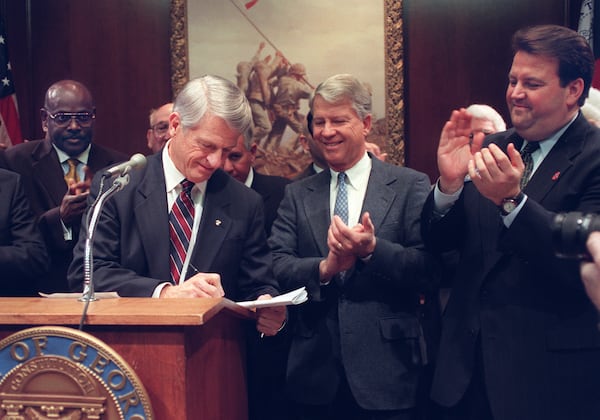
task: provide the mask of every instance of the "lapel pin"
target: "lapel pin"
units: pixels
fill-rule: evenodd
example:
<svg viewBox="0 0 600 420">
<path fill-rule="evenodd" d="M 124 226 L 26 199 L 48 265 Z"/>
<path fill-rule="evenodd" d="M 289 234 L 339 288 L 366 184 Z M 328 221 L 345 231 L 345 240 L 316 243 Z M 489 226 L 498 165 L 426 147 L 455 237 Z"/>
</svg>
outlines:
<svg viewBox="0 0 600 420">
<path fill-rule="evenodd" d="M 557 173 L 556 171 L 552 177 L 552 181 L 554 181 L 558 180 L 559 176 L 560 176 L 560 172 L 558 170 Z"/>
<path fill-rule="evenodd" d="M 220 226 L 222 223 L 222 221 L 218 219 L 215 220 L 215 225 L 218 226 Z"/>
</svg>

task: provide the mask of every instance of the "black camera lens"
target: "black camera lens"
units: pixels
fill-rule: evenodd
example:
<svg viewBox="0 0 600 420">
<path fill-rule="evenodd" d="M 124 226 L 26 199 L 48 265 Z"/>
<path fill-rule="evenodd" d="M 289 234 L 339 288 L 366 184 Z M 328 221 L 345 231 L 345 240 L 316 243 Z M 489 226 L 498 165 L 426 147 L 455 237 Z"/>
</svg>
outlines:
<svg viewBox="0 0 600 420">
<path fill-rule="evenodd" d="M 567 213 L 560 213 L 555 216 L 552 228 L 554 247 L 556 255 L 563 258 L 583 260 L 589 260 L 591 258 L 587 250 L 586 243 L 589 234 L 594 231 L 600 231 L 600 215 L 589 213 L 573 212 Z"/>
</svg>

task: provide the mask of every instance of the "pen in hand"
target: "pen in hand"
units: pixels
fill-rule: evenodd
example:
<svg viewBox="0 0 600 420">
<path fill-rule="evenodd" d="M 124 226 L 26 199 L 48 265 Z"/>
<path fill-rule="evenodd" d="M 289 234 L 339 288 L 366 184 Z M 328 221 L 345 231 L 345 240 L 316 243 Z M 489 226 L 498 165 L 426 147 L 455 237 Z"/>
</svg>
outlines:
<svg viewBox="0 0 600 420">
<path fill-rule="evenodd" d="M 188 265 L 188 274 L 190 274 L 192 276 L 199 273 L 200 271 L 190 262 Z M 186 277 L 191 277 L 188 275 L 186 275 Z"/>
</svg>

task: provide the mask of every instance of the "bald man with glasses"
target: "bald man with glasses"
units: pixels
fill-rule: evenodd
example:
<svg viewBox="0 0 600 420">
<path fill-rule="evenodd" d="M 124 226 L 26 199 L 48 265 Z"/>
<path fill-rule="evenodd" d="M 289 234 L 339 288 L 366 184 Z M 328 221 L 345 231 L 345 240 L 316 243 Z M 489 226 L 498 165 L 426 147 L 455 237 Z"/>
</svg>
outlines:
<svg viewBox="0 0 600 420">
<path fill-rule="evenodd" d="M 66 272 L 72 258 L 72 249 L 78 238 L 82 214 L 86 208 L 91 175 L 100 169 L 128 159 L 126 155 L 92 143 L 96 116 L 96 109 L 92 95 L 86 86 L 74 80 L 63 80 L 55 83 L 48 88 L 40 115 L 45 138 L 16 145 L 6 150 L 4 166 L 21 175 L 26 194 L 45 240 L 50 258 L 50 273 L 37 286 L 38 290 L 49 292 L 68 291 Z"/>
</svg>

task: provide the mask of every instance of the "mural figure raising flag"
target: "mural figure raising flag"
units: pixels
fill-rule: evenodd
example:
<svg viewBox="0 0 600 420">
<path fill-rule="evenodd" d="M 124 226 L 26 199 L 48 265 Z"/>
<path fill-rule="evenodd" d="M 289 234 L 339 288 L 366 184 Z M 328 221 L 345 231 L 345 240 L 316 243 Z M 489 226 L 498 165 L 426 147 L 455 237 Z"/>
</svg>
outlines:
<svg viewBox="0 0 600 420">
<path fill-rule="evenodd" d="M 22 136 L 21 132 L 15 91 L 9 58 L 4 23 L 0 15 L 0 149 L 5 149 L 13 144 L 22 143 Z"/>
</svg>

